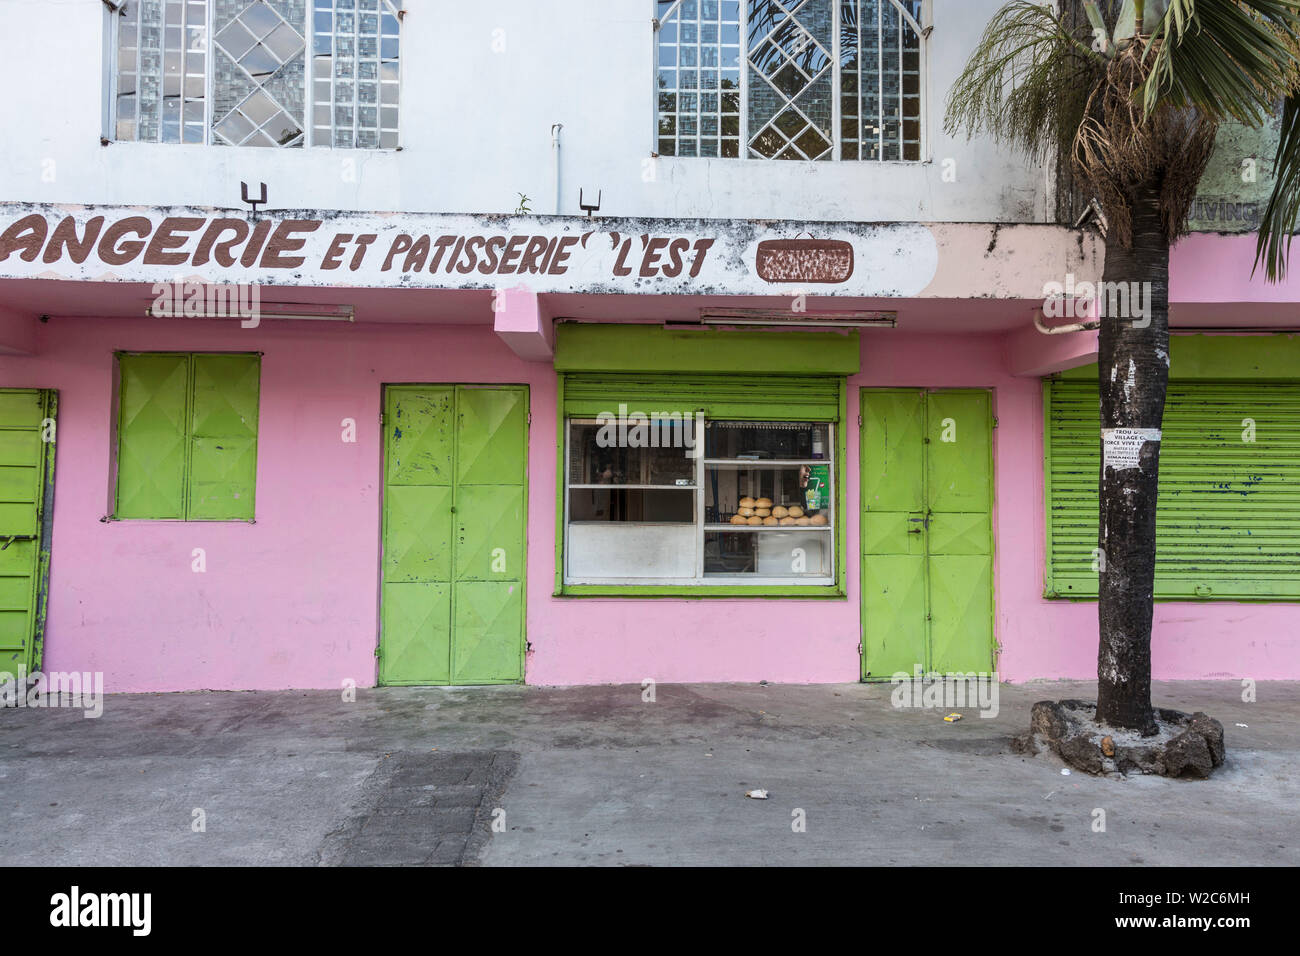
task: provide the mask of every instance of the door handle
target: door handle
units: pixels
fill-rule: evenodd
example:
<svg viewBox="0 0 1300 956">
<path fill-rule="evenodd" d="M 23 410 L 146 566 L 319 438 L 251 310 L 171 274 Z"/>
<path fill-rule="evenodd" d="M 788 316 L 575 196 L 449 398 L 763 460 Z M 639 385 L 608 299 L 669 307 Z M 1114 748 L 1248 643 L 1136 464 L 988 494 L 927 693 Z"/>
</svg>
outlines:
<svg viewBox="0 0 1300 956">
<path fill-rule="evenodd" d="M 35 535 L 22 534 L 24 535 L 13 535 L 7 536 L 4 544 L 0 547 L 0 551 L 4 551 L 16 540 L 35 540 Z"/>
</svg>

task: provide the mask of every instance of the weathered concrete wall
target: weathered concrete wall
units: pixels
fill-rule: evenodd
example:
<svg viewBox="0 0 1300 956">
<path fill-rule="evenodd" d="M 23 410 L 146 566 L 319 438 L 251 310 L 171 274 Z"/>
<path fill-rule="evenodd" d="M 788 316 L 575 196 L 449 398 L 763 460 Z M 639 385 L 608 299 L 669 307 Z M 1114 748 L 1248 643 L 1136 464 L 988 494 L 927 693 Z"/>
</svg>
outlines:
<svg viewBox="0 0 1300 956">
<path fill-rule="evenodd" d="M 528 682 L 548 684 L 642 681 L 852 681 L 859 674 L 858 429 L 848 427 L 847 600 L 723 600 L 563 599 L 552 596 L 555 565 L 556 437 L 555 376 L 548 363 L 519 361 L 487 325 L 447 326 L 266 326 L 249 330 L 191 320 L 54 319 L 40 327 L 37 357 L 0 356 L 0 383 L 9 387 L 58 387 L 61 396 L 52 570 L 45 665 L 50 669 L 104 671 L 107 691 L 339 686 L 344 679 L 373 684 L 377 635 L 381 443 L 377 421 L 384 382 L 510 382 L 530 385 L 532 414 L 529 461 Z M 256 523 L 101 522 L 109 499 L 113 349 L 263 350 Z M 869 330 L 863 334 L 862 372 L 850 381 L 850 423 L 854 423 L 861 386 L 968 386 L 994 389 L 996 492 L 996 624 L 1003 676 L 1015 680 L 1045 677 L 1087 678 L 1095 672 L 1096 605 L 1042 599 L 1043 502 L 1041 393 L 1038 381 L 1005 371 L 1003 336 L 943 336 Z M 1157 678 L 1300 678 L 1295 605 L 1157 604 L 1154 659 Z M 342 419 L 358 422 L 356 444 L 341 441 Z M 191 551 L 205 548 L 207 572 L 191 571 Z"/>
<path fill-rule="evenodd" d="M 270 207 L 501 213 L 512 211 L 525 193 L 535 213 L 555 213 L 550 127 L 561 123 L 561 213 L 577 214 L 579 187 L 590 197 L 603 190 L 602 214 L 617 216 L 689 216 L 854 221 L 1044 221 L 1048 207 L 1045 174 L 987 140 L 945 137 L 941 113 L 950 86 L 999 0 L 934 0 L 929 55 L 926 130 L 930 145 L 926 163 L 802 163 L 714 159 L 661 159 L 647 167 L 654 144 L 653 0 L 501 0 L 453 5 L 435 0 L 406 0 L 403 25 L 401 151 L 310 149 L 281 150 L 123 143 L 101 146 L 106 12 L 101 0 L 67 0 L 61 3 L 0 0 L 0 14 L 22 42 L 11 43 L 0 65 L 0 77 L 9 91 L 0 143 L 0 200 L 237 206 L 241 181 L 268 184 Z M 944 181 L 944 161 L 953 159 L 956 182 Z"/>
</svg>

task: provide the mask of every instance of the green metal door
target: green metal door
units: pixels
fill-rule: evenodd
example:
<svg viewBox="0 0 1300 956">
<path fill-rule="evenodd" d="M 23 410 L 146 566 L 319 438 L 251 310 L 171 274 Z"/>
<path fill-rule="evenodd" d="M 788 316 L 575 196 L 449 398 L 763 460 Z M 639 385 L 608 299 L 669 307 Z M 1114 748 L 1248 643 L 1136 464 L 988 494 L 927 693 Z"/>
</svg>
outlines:
<svg viewBox="0 0 1300 956">
<path fill-rule="evenodd" d="M 919 390 L 863 389 L 861 398 L 862 552 L 862 678 L 888 679 L 897 672 L 989 672 L 992 668 L 992 525 L 991 406 L 989 392 L 966 390 L 923 391 Z"/>
<path fill-rule="evenodd" d="M 33 671 L 40 668 L 46 606 L 52 515 L 57 392 L 38 389 L 0 389 L 0 673 L 17 675 L 20 670 Z"/>
<path fill-rule="evenodd" d="M 379 678 L 383 684 L 478 684 L 518 682 L 523 678 L 527 423 L 528 397 L 526 386 L 389 386 L 385 396 L 385 473 Z"/>
</svg>

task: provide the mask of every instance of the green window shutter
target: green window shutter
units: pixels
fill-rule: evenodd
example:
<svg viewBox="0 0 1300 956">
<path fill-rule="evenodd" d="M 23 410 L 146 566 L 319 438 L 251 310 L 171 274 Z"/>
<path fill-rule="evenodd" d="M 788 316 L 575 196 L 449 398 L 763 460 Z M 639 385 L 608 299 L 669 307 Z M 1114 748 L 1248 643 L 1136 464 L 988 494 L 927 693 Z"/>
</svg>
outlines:
<svg viewBox="0 0 1300 956">
<path fill-rule="evenodd" d="M 185 496 L 186 433 L 189 355 L 181 354 L 124 354 L 119 356 L 120 391 L 119 402 L 119 430 L 115 514 L 119 518 L 184 518 Z"/>
<path fill-rule="evenodd" d="M 566 416 L 588 418 L 603 414 L 619 415 L 619 404 L 626 405 L 627 414 L 678 413 L 689 416 L 701 410 L 711 419 L 743 419 L 785 421 L 838 421 L 841 378 L 826 376 L 778 376 L 588 373 L 571 373 L 564 376 L 563 395 Z"/>
<path fill-rule="evenodd" d="M 190 448 L 190 468 L 188 517 L 192 520 L 251 520 L 254 516 L 256 472 L 260 356 L 248 354 L 200 354 L 193 357 Z"/>
<path fill-rule="evenodd" d="M 120 384 L 115 518 L 124 519 L 252 520 L 254 511 L 260 358 L 257 354 L 123 353 L 118 356 Z"/>
<path fill-rule="evenodd" d="M 1155 595 L 1158 600 L 1300 598 L 1300 382 L 1174 381 L 1169 386 L 1161 450 Z M 1097 484 L 1100 459 L 1097 386 L 1095 382 L 1055 381 L 1047 383 L 1046 460 L 1048 595 L 1096 597 L 1098 576 L 1092 568 L 1097 541 Z"/>
</svg>

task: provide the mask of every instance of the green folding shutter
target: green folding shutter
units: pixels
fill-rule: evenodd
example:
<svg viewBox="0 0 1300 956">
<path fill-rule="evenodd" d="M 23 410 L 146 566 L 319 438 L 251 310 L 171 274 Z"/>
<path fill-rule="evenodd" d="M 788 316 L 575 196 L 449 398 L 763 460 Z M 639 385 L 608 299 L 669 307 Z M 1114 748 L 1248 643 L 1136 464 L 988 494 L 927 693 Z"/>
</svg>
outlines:
<svg viewBox="0 0 1300 956">
<path fill-rule="evenodd" d="M 1155 594 L 1156 599 L 1300 599 L 1300 382 L 1170 382 L 1161 449 Z M 1098 391 L 1095 382 L 1051 381 L 1045 385 L 1046 424 L 1047 596 L 1096 597 L 1098 576 L 1093 567 L 1097 537 L 1097 486 L 1099 463 Z"/>
<path fill-rule="evenodd" d="M 117 518 L 178 519 L 184 517 L 185 501 L 186 428 L 188 404 L 189 355 L 183 353 L 120 354 L 119 432 L 115 514 Z"/>
<path fill-rule="evenodd" d="M 260 356 L 253 354 L 195 354 L 193 358 L 193 390 L 190 439 L 189 518 L 193 520 L 251 520 L 254 516 L 256 473 Z"/>
<path fill-rule="evenodd" d="M 115 517 L 122 519 L 248 520 L 254 518 L 260 356 L 246 353 L 125 353 L 118 355 L 120 384 Z"/>
</svg>

